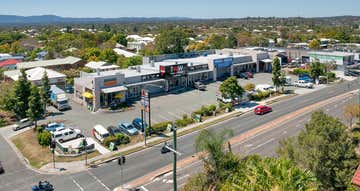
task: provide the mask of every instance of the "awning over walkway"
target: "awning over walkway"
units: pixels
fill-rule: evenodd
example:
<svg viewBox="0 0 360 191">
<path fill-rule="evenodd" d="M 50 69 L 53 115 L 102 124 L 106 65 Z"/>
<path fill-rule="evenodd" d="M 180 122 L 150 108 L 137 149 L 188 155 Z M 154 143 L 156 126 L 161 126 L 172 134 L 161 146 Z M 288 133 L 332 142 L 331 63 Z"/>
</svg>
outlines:
<svg viewBox="0 0 360 191">
<path fill-rule="evenodd" d="M 238 66 L 252 64 L 256 64 L 256 62 L 252 62 L 254 61 L 250 62 L 245 62 L 233 64 L 234 66 Z"/>
<path fill-rule="evenodd" d="M 88 92 L 85 92 L 81 95 L 86 98 L 91 99 L 94 97 L 92 93 Z"/>
<path fill-rule="evenodd" d="M 165 82 L 165 79 L 156 79 L 158 80 L 154 80 L 141 82 L 131 84 L 127 84 L 126 87 L 130 87 L 134 86 L 143 85 L 155 83 L 161 82 Z"/>
<path fill-rule="evenodd" d="M 197 74 L 204 73 L 212 72 L 212 70 L 200 70 L 202 71 L 189 72 L 188 75 L 193 75 Z"/>
<path fill-rule="evenodd" d="M 262 60 L 261 61 L 261 62 L 268 63 L 272 63 L 272 60 L 270 59 L 264 59 Z"/>
<path fill-rule="evenodd" d="M 125 91 L 127 91 L 127 88 L 124 86 L 115 86 L 117 87 L 105 88 L 101 90 L 101 91 L 106 94 L 111 93 Z"/>
</svg>

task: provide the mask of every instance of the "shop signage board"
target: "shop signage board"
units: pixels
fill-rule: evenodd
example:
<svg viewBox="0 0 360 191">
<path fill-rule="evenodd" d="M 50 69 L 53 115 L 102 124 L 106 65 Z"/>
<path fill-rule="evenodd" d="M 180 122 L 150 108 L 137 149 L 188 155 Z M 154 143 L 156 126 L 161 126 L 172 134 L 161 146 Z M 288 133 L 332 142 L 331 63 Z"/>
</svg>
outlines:
<svg viewBox="0 0 360 191">
<path fill-rule="evenodd" d="M 229 57 L 230 58 L 215 59 L 213 62 L 215 67 L 218 68 L 222 68 L 231 66 L 233 63 L 233 58 Z"/>
<path fill-rule="evenodd" d="M 143 89 L 141 91 L 141 102 L 142 110 L 146 111 L 144 112 L 149 112 L 150 108 L 149 107 L 149 94 L 147 90 Z"/>
<path fill-rule="evenodd" d="M 164 77 L 165 76 L 181 76 L 186 75 L 188 70 L 187 63 L 182 64 L 172 65 L 160 66 L 160 75 Z"/>
</svg>

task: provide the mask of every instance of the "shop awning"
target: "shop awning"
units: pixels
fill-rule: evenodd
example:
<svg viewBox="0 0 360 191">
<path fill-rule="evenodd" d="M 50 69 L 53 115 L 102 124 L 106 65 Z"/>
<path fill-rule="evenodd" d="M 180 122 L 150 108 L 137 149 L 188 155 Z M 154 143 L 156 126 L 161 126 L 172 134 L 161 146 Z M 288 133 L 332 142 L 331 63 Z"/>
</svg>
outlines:
<svg viewBox="0 0 360 191">
<path fill-rule="evenodd" d="M 101 90 L 101 91 L 106 94 L 111 93 L 125 91 L 127 91 L 127 88 L 124 86 L 115 86 L 117 87 L 105 88 Z"/>
<path fill-rule="evenodd" d="M 151 84 L 161 82 L 165 82 L 165 79 L 156 79 L 158 80 L 154 80 L 141 82 L 130 84 L 125 85 L 128 87 L 129 87 L 141 85 Z"/>
<path fill-rule="evenodd" d="M 202 71 L 189 72 L 188 75 L 193 75 L 197 74 L 204 73 L 212 72 L 212 70 L 200 70 Z"/>
<path fill-rule="evenodd" d="M 92 93 L 88 92 L 85 92 L 81 95 L 83 95 L 83 97 L 90 99 L 92 99 L 94 97 Z"/>
<path fill-rule="evenodd" d="M 270 59 L 264 59 L 262 60 L 261 61 L 261 62 L 268 63 L 272 63 L 272 60 Z"/>
</svg>

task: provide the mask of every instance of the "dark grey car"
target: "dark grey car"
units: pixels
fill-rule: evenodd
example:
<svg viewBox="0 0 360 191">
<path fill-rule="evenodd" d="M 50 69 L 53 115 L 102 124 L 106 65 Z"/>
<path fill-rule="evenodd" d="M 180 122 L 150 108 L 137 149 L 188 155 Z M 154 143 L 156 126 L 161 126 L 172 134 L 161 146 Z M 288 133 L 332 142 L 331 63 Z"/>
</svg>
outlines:
<svg viewBox="0 0 360 191">
<path fill-rule="evenodd" d="M 23 119 L 18 122 L 13 126 L 13 130 L 16 131 L 22 129 L 26 127 L 28 127 L 35 124 L 34 123 L 34 122 L 28 118 L 25 118 Z"/>
</svg>

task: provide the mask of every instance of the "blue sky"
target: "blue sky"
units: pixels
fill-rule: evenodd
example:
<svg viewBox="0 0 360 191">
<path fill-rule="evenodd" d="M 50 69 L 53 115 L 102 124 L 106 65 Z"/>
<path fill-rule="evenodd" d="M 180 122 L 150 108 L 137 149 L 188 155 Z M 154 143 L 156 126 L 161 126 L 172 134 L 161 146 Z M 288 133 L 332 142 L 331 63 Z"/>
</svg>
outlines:
<svg viewBox="0 0 360 191">
<path fill-rule="evenodd" d="M 262 16 L 267 17 L 271 16 L 282 17 L 291 17 L 295 16 L 312 17 L 323 16 L 360 15 L 360 0 L 130 0 L 37 0 L 0 0 L 0 14 L 4 14 L 21 15 L 25 16 L 34 15 L 53 14 L 68 17 L 104 17 L 108 18 L 119 17 L 166 17 L 173 16 L 199 18 L 235 18 L 253 16 Z"/>
</svg>

